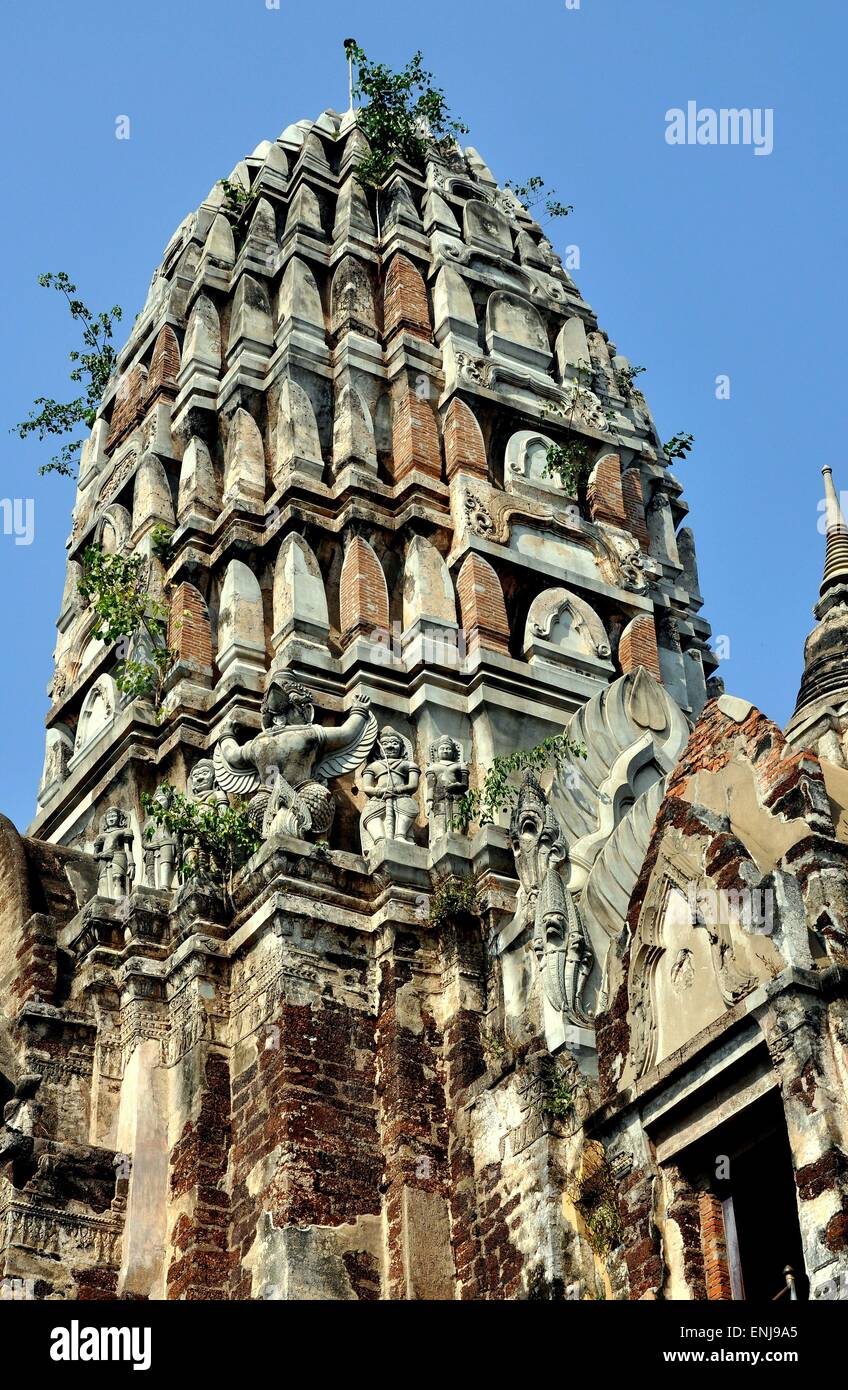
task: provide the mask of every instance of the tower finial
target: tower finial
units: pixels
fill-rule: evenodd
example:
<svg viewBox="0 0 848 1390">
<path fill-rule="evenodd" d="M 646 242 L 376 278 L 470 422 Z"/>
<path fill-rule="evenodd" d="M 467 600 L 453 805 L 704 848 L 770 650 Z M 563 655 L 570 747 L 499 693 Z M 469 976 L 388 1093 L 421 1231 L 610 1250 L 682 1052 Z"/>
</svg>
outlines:
<svg viewBox="0 0 848 1390">
<path fill-rule="evenodd" d="M 799 746 L 817 747 L 816 741 L 804 744 L 811 718 L 816 729 L 815 721 L 821 714 L 838 723 L 841 732 L 847 725 L 841 713 L 848 698 L 848 604 L 845 599 L 848 588 L 848 527 L 833 480 L 831 466 L 822 467 L 824 486 L 826 547 L 820 597 L 814 609 L 817 624 L 806 640 L 804 651 L 804 671 L 794 713 L 786 729 L 787 737 Z"/>
<path fill-rule="evenodd" d="M 353 112 L 354 108 L 353 77 L 353 55 L 354 51 L 357 47 L 357 41 L 351 37 L 344 40 L 344 49 L 346 54 L 348 66 L 349 92 L 349 111 Z"/>
<path fill-rule="evenodd" d="M 823 596 L 827 590 L 841 583 L 848 584 L 848 526 L 842 512 L 839 499 L 833 482 L 832 471 L 828 464 L 821 468 L 824 480 L 825 496 L 826 547 L 823 578 L 820 593 Z"/>
</svg>

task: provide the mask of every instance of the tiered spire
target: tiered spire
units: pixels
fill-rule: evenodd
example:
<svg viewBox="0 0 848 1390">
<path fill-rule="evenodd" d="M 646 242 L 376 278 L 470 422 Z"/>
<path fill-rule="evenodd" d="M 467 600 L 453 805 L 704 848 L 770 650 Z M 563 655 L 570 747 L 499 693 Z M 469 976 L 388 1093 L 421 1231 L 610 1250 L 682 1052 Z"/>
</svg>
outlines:
<svg viewBox="0 0 848 1390">
<path fill-rule="evenodd" d="M 842 732 L 841 708 L 848 705 L 848 528 L 833 480 L 831 466 L 823 467 L 825 498 L 826 548 L 820 598 L 814 610 L 818 622 L 805 643 L 804 672 L 794 713 L 787 728 L 787 735 L 804 746 L 819 747 L 822 719 L 827 726 L 829 753 L 834 755 L 833 734 L 839 738 Z"/>
<path fill-rule="evenodd" d="M 834 486 L 831 467 L 827 464 L 822 470 L 825 492 L 826 548 L 823 580 L 820 591 L 822 596 L 835 585 L 848 583 L 848 526 L 842 512 L 838 495 Z"/>
</svg>

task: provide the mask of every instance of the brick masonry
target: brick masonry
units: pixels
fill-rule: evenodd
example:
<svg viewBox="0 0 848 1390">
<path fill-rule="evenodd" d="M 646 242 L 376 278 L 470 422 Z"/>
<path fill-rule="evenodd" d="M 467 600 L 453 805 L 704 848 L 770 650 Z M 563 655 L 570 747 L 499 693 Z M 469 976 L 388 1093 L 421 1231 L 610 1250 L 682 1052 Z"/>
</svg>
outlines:
<svg viewBox="0 0 848 1390">
<path fill-rule="evenodd" d="M 470 407 L 456 395 L 451 400 L 445 413 L 443 427 L 447 477 L 450 481 L 458 472 L 466 472 L 488 480 L 489 470 L 484 440 L 480 426 Z"/>
<path fill-rule="evenodd" d="M 496 573 L 489 563 L 476 554 L 469 554 L 463 562 L 457 580 L 457 589 L 462 624 L 466 631 L 469 646 L 478 643 L 482 646 L 508 654 L 509 646 L 509 626 L 502 587 Z"/>
<path fill-rule="evenodd" d="M 407 257 L 397 253 L 392 259 L 386 273 L 384 297 L 384 332 L 387 340 L 401 329 L 428 342 L 433 338 L 426 288 L 421 274 Z"/>
<path fill-rule="evenodd" d="M 643 614 L 631 620 L 622 633 L 619 641 L 618 658 L 622 673 L 634 672 L 640 665 L 646 668 L 657 680 L 661 680 L 656 629 L 653 615 Z"/>
<path fill-rule="evenodd" d="M 392 390 L 393 412 L 392 422 L 393 472 L 396 481 L 400 481 L 413 471 L 418 471 L 439 480 L 442 470 L 438 428 L 435 414 L 429 398 L 432 389 L 429 377 L 420 377 L 414 384 L 404 375 L 394 385 Z"/>
<path fill-rule="evenodd" d="M 212 665 L 212 640 L 209 616 L 205 601 L 195 586 L 184 581 L 175 588 L 171 598 L 169 613 L 168 644 L 172 651 L 176 652 L 178 660 L 192 663 L 211 671 Z"/>
<path fill-rule="evenodd" d="M 360 537 L 354 537 L 347 546 L 342 567 L 340 585 L 340 627 L 343 638 L 349 640 L 353 635 L 387 631 L 389 627 L 389 601 L 385 575 L 373 547 Z"/>
</svg>

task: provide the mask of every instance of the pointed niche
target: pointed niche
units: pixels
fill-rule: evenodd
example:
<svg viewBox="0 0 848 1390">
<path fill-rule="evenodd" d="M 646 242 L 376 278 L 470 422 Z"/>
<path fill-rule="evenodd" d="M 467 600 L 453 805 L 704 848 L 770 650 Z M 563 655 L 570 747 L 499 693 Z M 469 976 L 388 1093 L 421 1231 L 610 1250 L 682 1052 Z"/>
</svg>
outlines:
<svg viewBox="0 0 848 1390">
<path fill-rule="evenodd" d="M 276 663 L 282 646 L 290 636 L 296 636 L 325 649 L 329 633 L 329 619 L 325 587 L 315 555 L 301 536 L 291 533 L 283 541 L 275 564 L 273 595 L 273 631 L 272 644 Z"/>
<path fill-rule="evenodd" d="M 371 283 L 367 270 L 362 262 L 348 255 L 341 260 L 334 271 L 331 288 L 331 333 L 335 339 L 350 331 L 358 332 L 369 338 L 377 337 L 377 327 Z"/>
<path fill-rule="evenodd" d="M 314 409 L 307 391 L 288 376 L 281 384 L 278 408 L 274 479 L 279 485 L 290 474 L 296 474 L 321 482 L 323 463 L 320 438 Z"/>
</svg>

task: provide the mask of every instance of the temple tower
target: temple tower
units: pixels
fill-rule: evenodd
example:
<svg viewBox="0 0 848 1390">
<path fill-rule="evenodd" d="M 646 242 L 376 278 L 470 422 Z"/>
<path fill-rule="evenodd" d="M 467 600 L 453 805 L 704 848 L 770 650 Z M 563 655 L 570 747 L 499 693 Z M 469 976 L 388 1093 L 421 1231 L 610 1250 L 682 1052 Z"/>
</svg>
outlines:
<svg viewBox="0 0 848 1390">
<path fill-rule="evenodd" d="M 83 452 L 56 651 L 44 770 L 29 838 L 6 834 L 6 874 L 23 885 L 5 913 L 0 1064 L 16 1096 L 5 1201 L 18 1222 L 5 1269 L 70 1297 L 96 1283 L 110 1296 L 411 1298 L 553 1296 L 595 1258 L 559 1210 L 563 1145 L 573 1149 L 596 1083 L 595 1020 L 605 1001 L 605 970 L 670 774 L 705 703 L 712 667 L 686 504 L 631 371 L 531 215 L 473 150 L 430 151 L 422 168 L 398 163 L 378 195 L 356 176 L 366 145 L 353 113 L 326 112 L 260 144 L 207 198 L 170 239 Z M 160 710 L 115 685 L 122 654 L 100 642 L 78 586 L 85 549 L 144 556 L 149 589 L 170 611 L 172 661 Z M 212 810 L 246 804 L 262 845 L 230 883 L 213 891 L 167 835 L 153 833 L 141 798 L 166 783 Z M 455 817 L 463 790 L 480 786 L 492 761 L 567 731 L 587 749 L 585 764 L 526 779 L 516 808 L 464 832 Z M 579 488 L 550 464 L 558 444 L 586 464 Z M 568 1084 L 576 1098 L 563 1136 L 550 1088 Z M 26 1234 L 40 1222 L 64 1272 Z"/>
</svg>

